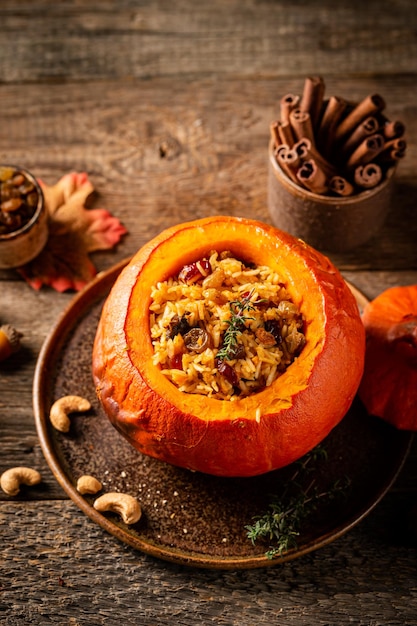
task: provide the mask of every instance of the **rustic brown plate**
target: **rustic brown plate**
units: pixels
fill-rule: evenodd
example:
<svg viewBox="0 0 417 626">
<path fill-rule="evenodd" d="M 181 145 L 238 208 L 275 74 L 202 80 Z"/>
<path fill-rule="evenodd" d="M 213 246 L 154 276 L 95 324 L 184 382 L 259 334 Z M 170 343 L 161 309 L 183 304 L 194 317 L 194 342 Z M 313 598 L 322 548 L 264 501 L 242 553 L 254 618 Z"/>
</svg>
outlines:
<svg viewBox="0 0 417 626">
<path fill-rule="evenodd" d="M 272 496 L 283 496 L 285 487 L 298 468 L 298 464 L 254 478 L 218 478 L 181 469 L 141 455 L 123 439 L 106 418 L 96 398 L 91 372 L 92 345 L 102 305 L 112 285 L 127 261 L 96 277 L 86 289 L 77 295 L 52 329 L 39 356 L 34 379 L 34 411 L 37 429 L 44 455 L 56 479 L 73 501 L 95 522 L 122 541 L 145 553 L 169 561 L 192 566 L 222 569 L 238 569 L 262 567 L 294 559 L 328 544 L 356 525 L 374 508 L 394 482 L 408 453 L 412 437 L 369 415 L 357 399 L 344 419 L 323 442 L 328 460 L 313 463 L 308 483 L 314 478 L 315 486 L 322 491 L 330 490 L 335 481 L 348 479 L 351 485 L 344 490 L 342 500 L 321 498 L 315 511 L 303 520 L 296 546 L 274 559 L 267 558 L 268 543 L 251 544 L 245 527 L 254 523 L 254 517 L 267 512 Z M 116 515 L 99 513 L 93 508 L 94 496 L 83 497 L 75 490 L 76 481 L 81 474 L 93 474 L 103 483 L 103 491 L 121 491 L 136 496 L 142 504 L 143 516 L 137 524 L 128 527 Z M 64 435 L 51 428 L 48 411 L 55 400 L 69 394 L 81 395 L 91 400 L 92 408 L 87 414 L 72 416 L 70 433 Z M 350 285 L 361 308 L 367 299 Z"/>
</svg>

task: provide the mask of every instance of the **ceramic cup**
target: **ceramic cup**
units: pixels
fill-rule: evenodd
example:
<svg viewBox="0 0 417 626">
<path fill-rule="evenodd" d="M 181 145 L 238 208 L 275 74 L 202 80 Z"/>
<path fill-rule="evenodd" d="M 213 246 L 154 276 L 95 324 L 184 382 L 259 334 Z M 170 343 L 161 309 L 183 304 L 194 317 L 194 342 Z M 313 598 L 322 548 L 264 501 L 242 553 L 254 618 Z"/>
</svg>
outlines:
<svg viewBox="0 0 417 626">
<path fill-rule="evenodd" d="M 383 181 L 374 188 L 351 196 L 337 197 L 316 194 L 297 185 L 283 171 L 275 159 L 272 142 L 269 146 L 268 205 L 271 218 L 275 226 L 301 239 L 320 251 L 339 252 L 349 250 L 364 243 L 376 234 L 383 225 L 390 207 L 393 184 L 394 168 L 389 170 Z"/>
<path fill-rule="evenodd" d="M 46 244 L 48 237 L 48 224 L 47 213 L 41 188 L 33 175 L 27 170 L 18 166 L 10 165 L 1 165 L 0 169 L 12 168 L 17 173 L 22 173 L 28 182 L 32 184 L 37 194 L 37 202 L 35 211 L 30 220 L 17 230 L 13 230 L 4 234 L 0 233 L 0 269 L 6 269 L 19 267 L 33 259 L 39 254 Z"/>
</svg>

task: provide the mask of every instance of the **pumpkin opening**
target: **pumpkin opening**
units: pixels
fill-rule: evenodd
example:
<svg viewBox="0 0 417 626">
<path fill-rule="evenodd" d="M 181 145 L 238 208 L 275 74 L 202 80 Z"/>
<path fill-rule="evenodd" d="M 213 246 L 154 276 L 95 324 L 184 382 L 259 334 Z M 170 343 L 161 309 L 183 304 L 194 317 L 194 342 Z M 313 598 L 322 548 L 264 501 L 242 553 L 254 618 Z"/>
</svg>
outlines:
<svg viewBox="0 0 417 626">
<path fill-rule="evenodd" d="M 326 304 L 323 289 L 315 274 L 327 267 L 328 260 L 323 255 L 315 256 L 315 252 L 302 242 L 289 237 L 291 245 L 276 236 L 280 231 L 257 222 L 246 220 L 216 217 L 199 220 L 168 229 L 141 251 L 147 258 L 140 268 L 129 298 L 124 332 L 128 338 L 128 354 L 134 366 L 148 386 L 172 405 L 203 420 L 235 420 L 241 418 L 255 420 L 265 413 L 265 407 L 272 412 L 285 409 L 292 405 L 294 395 L 306 388 L 315 362 L 325 343 Z M 150 324 L 149 311 L 152 304 L 152 291 L 155 285 L 179 274 L 184 267 L 209 256 L 212 249 L 229 251 L 234 258 L 243 258 L 246 265 L 267 266 L 280 277 L 291 299 L 305 321 L 305 345 L 300 355 L 292 364 L 269 388 L 245 397 L 237 397 L 234 402 L 225 403 L 214 397 L 206 397 L 199 394 L 186 394 L 175 387 L 154 363 L 154 348 L 150 334 Z M 332 279 L 337 276 L 337 283 L 341 282 L 344 290 L 353 298 L 337 271 L 331 265 Z M 317 264 L 316 270 L 311 273 L 306 262 L 307 256 Z M 299 249 L 309 251 L 305 257 L 292 244 L 297 241 Z M 265 394 L 269 400 L 261 401 Z M 266 394 L 273 389 L 274 393 Z"/>
<path fill-rule="evenodd" d="M 199 394 L 223 400 L 233 400 L 250 395 L 270 386 L 291 364 L 303 349 L 305 342 L 303 317 L 286 290 L 281 277 L 266 266 L 255 266 L 235 257 L 228 251 L 212 251 L 208 256 L 183 266 L 178 275 L 154 285 L 151 295 L 150 318 L 150 330 L 154 352 L 153 362 L 181 392 Z"/>
</svg>

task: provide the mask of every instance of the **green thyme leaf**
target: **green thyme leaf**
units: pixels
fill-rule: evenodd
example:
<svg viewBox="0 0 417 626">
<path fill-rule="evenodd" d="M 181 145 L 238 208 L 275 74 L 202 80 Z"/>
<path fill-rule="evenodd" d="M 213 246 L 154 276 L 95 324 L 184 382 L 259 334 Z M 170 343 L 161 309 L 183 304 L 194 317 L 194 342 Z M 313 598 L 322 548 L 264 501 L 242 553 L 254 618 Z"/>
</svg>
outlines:
<svg viewBox="0 0 417 626">
<path fill-rule="evenodd" d="M 324 491 L 320 491 L 316 488 L 315 479 L 306 480 L 314 471 L 315 463 L 327 459 L 327 454 L 322 446 L 318 446 L 296 464 L 295 472 L 280 496 L 272 496 L 268 509 L 263 515 L 256 516 L 252 525 L 245 526 L 248 538 L 254 544 L 260 540 L 268 541 L 270 545 L 264 556 L 270 559 L 281 556 L 291 549 L 297 547 L 297 538 L 300 534 L 302 523 L 316 508 L 319 501 L 323 499 L 332 500 L 338 495 L 345 493 L 350 481 L 346 479 L 337 481 Z M 292 490 L 292 495 L 288 494 L 290 486 Z"/>
<path fill-rule="evenodd" d="M 228 327 L 224 333 L 222 347 L 217 353 L 216 358 L 220 360 L 225 360 L 232 359 L 238 343 L 238 336 L 244 331 L 246 322 L 254 319 L 254 318 L 246 315 L 245 311 L 255 310 L 254 303 L 251 302 L 251 298 L 253 294 L 253 290 L 240 300 L 231 301 L 229 305 L 231 313 L 231 317 L 227 321 Z"/>
</svg>

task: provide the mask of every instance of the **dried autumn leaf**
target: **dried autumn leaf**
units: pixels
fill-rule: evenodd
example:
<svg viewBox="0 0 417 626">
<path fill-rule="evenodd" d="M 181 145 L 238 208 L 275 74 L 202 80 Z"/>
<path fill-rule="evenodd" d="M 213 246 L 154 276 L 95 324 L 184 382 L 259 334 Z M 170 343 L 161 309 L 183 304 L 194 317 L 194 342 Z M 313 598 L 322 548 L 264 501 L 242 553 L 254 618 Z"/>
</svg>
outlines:
<svg viewBox="0 0 417 626">
<path fill-rule="evenodd" d="M 369 413 L 384 419 L 399 429 L 417 431 L 417 285 L 394 287 L 386 290 L 365 307 L 362 317 L 367 337 L 364 373 L 359 390 L 360 397 Z"/>
<path fill-rule="evenodd" d="M 63 176 L 54 186 L 48 186 L 40 180 L 49 216 L 49 235 L 46 247 L 34 260 L 19 269 L 22 276 L 34 289 L 39 289 L 45 284 L 60 292 L 72 289 L 80 290 L 96 275 L 96 269 L 89 257 L 89 253 L 99 250 L 111 249 L 127 231 L 123 225 L 105 209 L 87 209 L 85 205 L 88 198 L 93 192 L 94 188 L 86 173 L 74 173 Z"/>
</svg>

